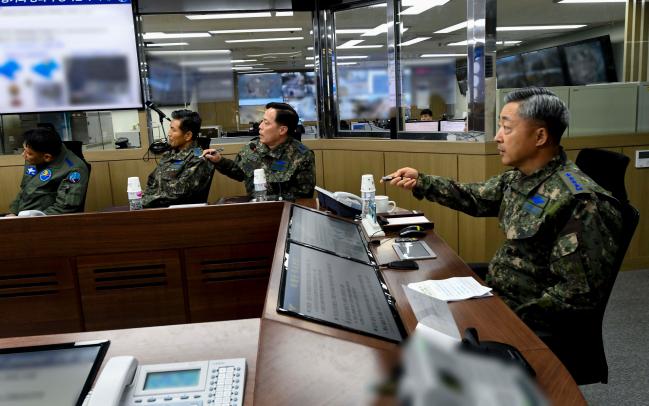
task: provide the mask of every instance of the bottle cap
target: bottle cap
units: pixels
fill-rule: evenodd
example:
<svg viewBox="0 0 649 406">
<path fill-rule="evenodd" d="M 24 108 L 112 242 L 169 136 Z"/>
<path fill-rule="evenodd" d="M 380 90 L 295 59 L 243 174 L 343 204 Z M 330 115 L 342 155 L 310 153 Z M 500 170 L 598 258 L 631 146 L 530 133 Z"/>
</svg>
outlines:
<svg viewBox="0 0 649 406">
<path fill-rule="evenodd" d="M 129 177 L 128 180 L 127 188 L 127 192 L 137 192 L 141 191 L 141 188 L 140 181 L 139 177 Z"/>
<path fill-rule="evenodd" d="M 266 184 L 266 180 L 265 173 L 263 168 L 259 168 L 261 169 L 255 169 L 254 172 L 254 178 L 253 183 L 256 184 Z"/>
<path fill-rule="evenodd" d="M 361 187 L 361 192 L 375 192 L 376 190 L 374 182 L 374 179 L 372 174 L 364 174 L 363 176 L 362 174 Z"/>
</svg>

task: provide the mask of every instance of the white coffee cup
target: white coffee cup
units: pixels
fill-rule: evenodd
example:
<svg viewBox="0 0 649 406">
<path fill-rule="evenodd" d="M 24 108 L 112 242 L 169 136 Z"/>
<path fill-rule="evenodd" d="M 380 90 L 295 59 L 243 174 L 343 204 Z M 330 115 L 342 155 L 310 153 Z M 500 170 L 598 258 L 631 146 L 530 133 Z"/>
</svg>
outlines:
<svg viewBox="0 0 649 406">
<path fill-rule="evenodd" d="M 395 201 L 391 201 L 388 196 L 380 195 L 376 196 L 375 195 L 376 213 L 391 213 L 396 209 L 396 205 Z"/>
</svg>

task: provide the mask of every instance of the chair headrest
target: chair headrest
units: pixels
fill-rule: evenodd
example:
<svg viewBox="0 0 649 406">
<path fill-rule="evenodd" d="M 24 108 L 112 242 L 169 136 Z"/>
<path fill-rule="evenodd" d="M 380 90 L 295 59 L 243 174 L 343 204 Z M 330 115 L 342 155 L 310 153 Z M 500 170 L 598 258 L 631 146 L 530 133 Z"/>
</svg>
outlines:
<svg viewBox="0 0 649 406">
<path fill-rule="evenodd" d="M 626 169 L 630 161 L 629 157 L 616 152 L 600 149 L 584 149 L 579 152 L 575 163 L 578 167 L 599 185 L 610 192 L 617 199 L 621 202 L 627 202 L 628 199 L 624 181 Z"/>
</svg>

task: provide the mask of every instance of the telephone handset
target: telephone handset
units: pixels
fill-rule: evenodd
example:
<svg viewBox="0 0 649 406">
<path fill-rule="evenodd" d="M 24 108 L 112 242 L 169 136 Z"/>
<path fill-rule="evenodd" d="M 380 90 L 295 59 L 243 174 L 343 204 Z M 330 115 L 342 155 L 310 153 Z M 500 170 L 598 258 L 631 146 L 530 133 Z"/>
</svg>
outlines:
<svg viewBox="0 0 649 406">
<path fill-rule="evenodd" d="M 116 406 L 120 405 L 121 399 L 126 387 L 132 384 L 138 364 L 136 359 L 131 356 L 119 356 L 112 358 L 108 361 L 89 396 L 89 401 L 85 406 Z"/>
<path fill-rule="evenodd" d="M 242 406 L 245 385 L 246 363 L 244 358 L 183 362 L 166 364 L 140 365 L 133 356 L 119 356 L 110 359 L 98 379 L 93 390 L 86 399 L 83 406 L 136 406 L 153 402 L 157 405 L 189 406 L 212 400 L 217 404 L 225 403 L 238 406 Z"/>
<path fill-rule="evenodd" d="M 345 192 L 339 191 L 341 192 L 334 192 L 333 195 L 334 198 L 341 203 L 356 209 L 361 210 L 362 206 L 362 199 L 358 196 L 351 193 Z"/>
</svg>

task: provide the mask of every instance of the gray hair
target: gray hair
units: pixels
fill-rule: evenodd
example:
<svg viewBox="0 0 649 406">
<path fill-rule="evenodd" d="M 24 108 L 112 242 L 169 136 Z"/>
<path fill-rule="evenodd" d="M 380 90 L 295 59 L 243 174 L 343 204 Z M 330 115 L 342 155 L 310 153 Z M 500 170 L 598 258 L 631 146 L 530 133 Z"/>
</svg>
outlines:
<svg viewBox="0 0 649 406">
<path fill-rule="evenodd" d="M 515 102 L 519 103 L 518 110 L 518 115 L 523 118 L 534 120 L 540 122 L 542 126 L 546 128 L 550 136 L 559 144 L 563 133 L 567 127 L 569 122 L 569 114 L 568 109 L 564 102 L 554 93 L 546 88 L 531 87 L 516 90 L 506 95 L 505 99 L 505 103 Z"/>
</svg>

